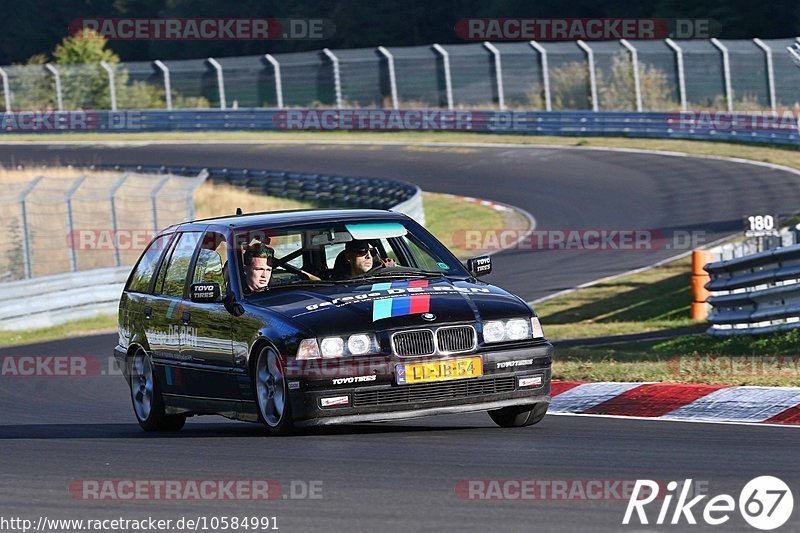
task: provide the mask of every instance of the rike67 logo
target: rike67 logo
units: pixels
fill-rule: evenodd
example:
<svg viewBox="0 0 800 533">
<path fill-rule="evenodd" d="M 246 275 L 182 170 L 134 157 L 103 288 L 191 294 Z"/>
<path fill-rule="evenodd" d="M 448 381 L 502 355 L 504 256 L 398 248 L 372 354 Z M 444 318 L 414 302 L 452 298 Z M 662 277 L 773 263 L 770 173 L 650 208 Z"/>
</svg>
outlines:
<svg viewBox="0 0 800 533">
<path fill-rule="evenodd" d="M 737 503 L 733 496 L 726 494 L 717 495 L 703 502 L 709 496 L 705 494 L 690 497 L 692 479 L 685 479 L 682 485 L 675 481 L 669 482 L 666 486 L 666 494 L 658 494 L 663 485 L 651 480 L 637 480 L 627 506 L 622 524 L 627 525 L 633 523 L 662 525 L 667 524 L 675 525 L 684 523 L 694 525 L 698 523 L 696 513 L 708 525 L 716 526 L 724 524 L 729 521 L 733 512 L 738 511 L 749 525 L 760 530 L 773 530 L 785 524 L 791 516 L 793 509 L 793 495 L 787 484 L 777 477 L 769 476 L 760 476 L 749 481 L 740 492 Z M 658 499 L 661 503 L 657 517 L 653 523 L 652 510 L 649 517 L 644 508 Z M 674 508 L 671 504 L 675 500 Z"/>
</svg>

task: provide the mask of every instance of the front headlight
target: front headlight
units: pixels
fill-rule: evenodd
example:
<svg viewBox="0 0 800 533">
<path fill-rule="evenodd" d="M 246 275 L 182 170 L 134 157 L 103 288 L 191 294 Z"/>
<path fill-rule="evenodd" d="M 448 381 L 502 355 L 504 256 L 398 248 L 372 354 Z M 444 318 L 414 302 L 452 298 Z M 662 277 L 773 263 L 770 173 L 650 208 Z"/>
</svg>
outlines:
<svg viewBox="0 0 800 533">
<path fill-rule="evenodd" d="M 492 343 L 512 341 L 531 339 L 532 323 L 526 318 L 514 318 L 516 319 L 488 321 L 483 324 L 483 337 L 485 343 Z"/>
<path fill-rule="evenodd" d="M 319 343 L 313 338 L 302 340 L 298 349 L 297 359 L 330 358 L 336 358 L 346 356 L 355 356 L 379 353 L 380 349 L 377 339 L 374 334 L 368 333 L 358 333 L 343 337 L 333 336 L 320 339 Z"/>
</svg>

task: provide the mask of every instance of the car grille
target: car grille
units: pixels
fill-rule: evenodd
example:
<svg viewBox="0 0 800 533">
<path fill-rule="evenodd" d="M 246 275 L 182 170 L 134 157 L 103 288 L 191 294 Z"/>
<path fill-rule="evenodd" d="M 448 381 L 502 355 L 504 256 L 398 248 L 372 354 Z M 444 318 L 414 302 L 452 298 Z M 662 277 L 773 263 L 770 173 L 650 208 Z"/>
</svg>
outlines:
<svg viewBox="0 0 800 533">
<path fill-rule="evenodd" d="M 354 394 L 353 403 L 355 407 L 373 406 L 402 403 L 430 402 L 480 396 L 515 391 L 515 376 L 504 376 L 495 378 L 475 380 L 476 379 L 457 380 L 446 382 L 405 385 L 383 390 L 357 390 Z"/>
<path fill-rule="evenodd" d="M 395 354 L 403 356 L 431 355 L 435 353 L 435 346 L 433 334 L 432 330 L 413 330 L 415 331 L 400 332 L 393 335 L 392 340 Z"/>
<path fill-rule="evenodd" d="M 459 326 L 455 327 L 448 327 L 440 328 L 436 333 L 439 353 L 453 353 L 469 351 L 475 348 L 476 342 L 476 333 L 473 327 L 469 326 Z"/>
</svg>

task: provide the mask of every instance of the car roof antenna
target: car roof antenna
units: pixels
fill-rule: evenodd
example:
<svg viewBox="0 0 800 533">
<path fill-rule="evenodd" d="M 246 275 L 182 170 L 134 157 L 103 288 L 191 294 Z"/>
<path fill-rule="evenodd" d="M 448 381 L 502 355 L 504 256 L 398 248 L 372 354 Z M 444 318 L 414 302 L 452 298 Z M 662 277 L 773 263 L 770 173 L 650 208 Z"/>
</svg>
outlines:
<svg viewBox="0 0 800 533">
<path fill-rule="evenodd" d="M 241 207 L 237 207 L 236 211 L 236 215 L 239 216 L 241 216 L 243 213 L 243 211 Z"/>
</svg>

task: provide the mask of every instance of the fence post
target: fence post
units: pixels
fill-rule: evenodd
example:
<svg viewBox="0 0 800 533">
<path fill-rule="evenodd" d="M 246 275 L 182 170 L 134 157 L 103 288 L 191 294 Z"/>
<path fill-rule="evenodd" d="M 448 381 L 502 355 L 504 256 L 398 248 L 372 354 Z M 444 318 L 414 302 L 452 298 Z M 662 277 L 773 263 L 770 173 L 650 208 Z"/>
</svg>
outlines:
<svg viewBox="0 0 800 533">
<path fill-rule="evenodd" d="M 439 44 L 433 44 L 432 48 L 442 56 L 444 69 L 447 104 L 449 110 L 453 110 L 453 97 L 450 68 L 449 59 L 449 55 L 445 49 Z"/>
<path fill-rule="evenodd" d="M 492 43 L 488 42 L 484 42 L 484 46 L 493 54 L 494 60 L 496 80 L 496 85 L 498 93 L 498 104 L 500 110 L 505 110 L 506 108 L 504 100 L 504 93 L 501 58 L 500 52 Z"/>
<path fill-rule="evenodd" d="M 540 54 L 542 69 L 542 76 L 544 89 L 545 103 L 545 107 L 546 111 L 552 111 L 551 94 L 550 90 L 549 67 L 547 53 L 546 49 L 534 40 L 533 40 L 528 43 Z"/>
<path fill-rule="evenodd" d="M 25 188 L 19 195 L 19 199 L 21 211 L 22 225 L 22 237 L 23 259 L 25 278 L 32 278 L 32 257 L 30 245 L 30 233 L 27 218 L 26 201 L 28 196 L 43 178 L 43 176 L 36 176 Z"/>
<path fill-rule="evenodd" d="M 45 65 L 45 68 L 53 74 L 55 80 L 55 84 L 57 100 L 57 106 L 59 112 L 63 111 L 62 87 L 61 86 L 60 74 L 56 68 L 51 64 L 49 63 Z"/>
<path fill-rule="evenodd" d="M 664 40 L 666 44 L 675 51 L 677 64 L 679 88 L 679 95 L 682 111 L 687 111 L 684 64 L 683 59 L 683 53 L 681 48 L 672 39 L 668 38 Z"/>
<path fill-rule="evenodd" d="M 74 224 L 72 210 L 72 197 L 77 190 L 85 180 L 87 176 L 85 175 L 80 175 L 65 193 L 65 199 L 67 211 L 67 229 L 71 245 L 70 248 L 70 255 L 71 271 L 76 272 L 77 270 L 76 243 L 74 237 Z"/>
<path fill-rule="evenodd" d="M 643 105 L 639 70 L 638 63 L 638 52 L 634 46 L 626 39 L 621 39 L 620 42 L 631 54 L 632 67 L 633 71 L 635 91 L 635 100 L 637 112 L 643 112 Z"/>
<path fill-rule="evenodd" d="M 157 67 L 162 71 L 165 89 L 165 104 L 167 110 L 172 110 L 171 81 L 170 78 L 170 73 L 168 67 L 160 60 L 155 60 L 154 63 L 156 67 Z"/>
<path fill-rule="evenodd" d="M 283 96 L 282 89 L 282 81 L 280 67 L 279 62 L 270 54 L 265 54 L 265 58 L 273 67 L 274 72 L 276 93 L 277 105 L 278 108 L 284 108 Z"/>
<path fill-rule="evenodd" d="M 121 256 L 119 246 L 118 223 L 116 209 L 116 200 L 115 195 L 129 177 L 129 173 L 124 173 L 112 187 L 109 193 L 109 199 L 111 211 L 112 233 L 114 240 L 115 263 L 117 267 L 121 266 Z"/>
<path fill-rule="evenodd" d="M 11 111 L 11 99 L 9 82 L 7 74 L 4 69 L 0 68 L 0 77 L 2 77 L 2 83 L 4 95 L 5 109 L 6 113 Z"/>
<path fill-rule="evenodd" d="M 208 169 L 203 168 L 188 189 L 186 198 L 187 206 L 187 220 L 195 220 L 195 208 L 193 196 L 197 188 L 205 182 L 209 176 Z"/>
<path fill-rule="evenodd" d="M 732 90 L 730 68 L 729 53 L 727 48 L 716 38 L 711 38 L 710 40 L 713 45 L 721 51 L 723 60 L 723 74 L 726 94 L 727 108 L 729 112 L 733 112 L 733 95 Z"/>
<path fill-rule="evenodd" d="M 340 74 L 339 61 L 335 54 L 327 48 L 323 48 L 323 53 L 331 60 L 333 68 L 336 105 L 338 109 L 342 109 L 342 102 L 341 79 Z"/>
<path fill-rule="evenodd" d="M 764 51 L 766 63 L 767 71 L 768 90 L 770 106 L 772 111 L 776 111 L 777 105 L 775 95 L 774 73 L 772 51 L 770 47 L 759 38 L 754 38 L 753 41 L 756 45 Z"/>
<path fill-rule="evenodd" d="M 399 106 L 395 72 L 395 67 L 393 55 L 383 46 L 380 46 L 376 49 L 387 59 L 392 103 L 394 109 L 398 109 Z"/>
<path fill-rule="evenodd" d="M 595 70 L 594 57 L 593 50 L 582 40 L 578 40 L 576 44 L 585 51 L 587 55 L 590 82 L 590 86 L 592 105 L 592 111 L 597 112 L 599 108 Z"/>
<path fill-rule="evenodd" d="M 151 192 L 151 203 L 152 215 L 154 227 L 154 232 L 158 233 L 160 229 L 158 224 L 157 203 L 157 197 L 159 192 L 166 184 L 172 176 L 169 173 L 161 178 Z"/>
<path fill-rule="evenodd" d="M 113 70 L 110 66 L 106 61 L 100 62 L 101 67 L 105 70 L 108 76 L 109 82 L 109 89 L 111 105 L 111 110 L 116 112 L 117 106 L 116 97 L 115 78 Z"/>
<path fill-rule="evenodd" d="M 210 56 L 207 60 L 212 66 L 216 71 L 218 90 L 220 101 L 220 109 L 226 109 L 226 102 L 223 71 L 221 64 L 215 59 Z"/>
</svg>

